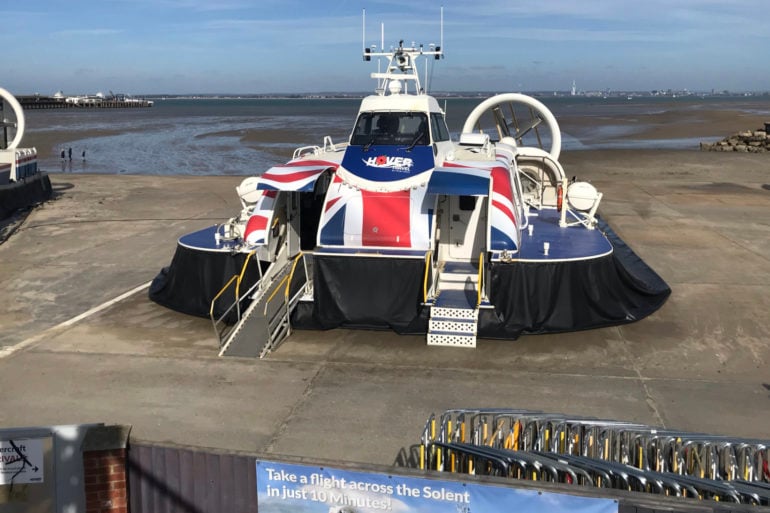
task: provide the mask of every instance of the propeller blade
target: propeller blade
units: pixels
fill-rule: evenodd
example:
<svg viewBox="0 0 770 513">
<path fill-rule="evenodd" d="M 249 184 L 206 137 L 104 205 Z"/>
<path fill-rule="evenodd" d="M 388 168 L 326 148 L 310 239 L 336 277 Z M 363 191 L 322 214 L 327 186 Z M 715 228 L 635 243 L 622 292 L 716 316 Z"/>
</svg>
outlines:
<svg viewBox="0 0 770 513">
<path fill-rule="evenodd" d="M 510 137 L 510 130 L 504 115 L 498 106 L 492 109 L 492 112 L 495 122 L 501 140 L 504 137 Z"/>
<path fill-rule="evenodd" d="M 529 122 L 521 126 L 517 131 L 514 137 L 518 140 L 520 139 L 529 132 L 533 129 L 537 127 L 543 121 L 539 116 L 535 115 Z"/>
</svg>

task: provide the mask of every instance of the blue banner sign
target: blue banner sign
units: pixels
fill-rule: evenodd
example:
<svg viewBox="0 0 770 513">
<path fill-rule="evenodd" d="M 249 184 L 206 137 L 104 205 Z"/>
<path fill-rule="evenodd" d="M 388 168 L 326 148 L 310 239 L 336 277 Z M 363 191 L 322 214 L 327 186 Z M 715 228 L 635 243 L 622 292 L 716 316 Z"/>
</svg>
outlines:
<svg viewBox="0 0 770 513">
<path fill-rule="evenodd" d="M 582 513 L 618 513 L 618 505 L 616 500 L 586 497 L 473 483 L 466 483 L 375 473 L 367 473 L 330 468 L 265 461 L 256 461 L 258 505 L 260 513 L 405 513 L 409 512 L 432 513 L 488 513 L 507 512 L 526 513 L 559 512 Z"/>
</svg>

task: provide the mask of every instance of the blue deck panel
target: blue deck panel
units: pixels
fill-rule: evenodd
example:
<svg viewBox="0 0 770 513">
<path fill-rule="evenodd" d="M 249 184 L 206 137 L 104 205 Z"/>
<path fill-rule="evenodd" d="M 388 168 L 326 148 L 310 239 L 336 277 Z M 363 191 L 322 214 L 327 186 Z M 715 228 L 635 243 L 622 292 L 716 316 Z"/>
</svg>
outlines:
<svg viewBox="0 0 770 513">
<path fill-rule="evenodd" d="M 179 238 L 178 243 L 189 248 L 203 251 L 218 252 L 232 252 L 236 245 L 231 241 L 220 241 L 219 245 L 216 244 L 215 235 L 214 235 L 218 228 L 217 224 L 206 228 L 184 235 Z"/>
<path fill-rule="evenodd" d="M 529 222 L 533 227 L 533 235 L 529 235 L 526 229 L 521 232 L 521 248 L 515 259 L 520 260 L 543 261 L 578 260 L 597 258 L 612 253 L 613 249 L 611 243 L 599 229 L 590 230 L 582 226 L 559 227 L 559 213 L 554 209 L 545 209 L 538 211 L 534 211 L 530 214 Z M 544 242 L 550 242 L 549 255 L 544 254 Z"/>
</svg>

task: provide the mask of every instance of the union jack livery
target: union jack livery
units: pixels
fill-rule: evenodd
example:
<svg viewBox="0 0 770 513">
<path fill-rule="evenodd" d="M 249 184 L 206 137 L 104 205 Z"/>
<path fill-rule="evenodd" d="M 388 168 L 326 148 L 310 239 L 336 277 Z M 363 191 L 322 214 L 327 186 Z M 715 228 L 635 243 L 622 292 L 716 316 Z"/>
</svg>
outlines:
<svg viewBox="0 0 770 513">
<path fill-rule="evenodd" d="M 433 212 L 432 203 L 426 201 L 426 187 L 390 192 L 378 192 L 352 188 L 347 185 L 336 175 L 329 189 L 318 233 L 318 248 L 346 247 L 362 249 L 367 248 L 400 248 L 429 251 L 431 240 L 431 227 Z"/>
<path fill-rule="evenodd" d="M 327 169 L 336 169 L 337 164 L 333 162 L 318 160 L 293 160 L 285 165 L 269 168 L 260 178 L 258 188 L 268 190 L 287 190 L 303 192 L 308 192 L 313 190 L 316 181 L 319 175 Z"/>
<path fill-rule="evenodd" d="M 417 73 L 419 58 L 443 58 L 440 45 L 404 47 L 402 42 L 388 51 L 364 46 L 364 60 L 386 59 L 385 71 L 371 74 L 377 81 L 376 93 L 363 99 L 348 141 L 337 145 L 327 136 L 322 145 L 298 148 L 290 161 L 247 179 L 236 189 L 243 207 L 237 217 L 181 237 L 173 263 L 154 280 L 150 294 L 155 301 L 181 311 L 211 317 L 219 342 L 221 355 L 266 356 L 294 329 L 367 328 L 426 334 L 428 344 L 475 347 L 477 338 L 515 339 L 523 334 L 549 333 L 614 325 L 641 319 L 661 306 L 671 290 L 596 215 L 602 196 L 591 183 L 568 180 L 559 162 L 561 138 L 557 121 L 545 105 L 531 96 L 513 93 L 498 95 L 481 102 L 471 113 L 454 141 L 438 101 L 424 91 Z"/>
</svg>

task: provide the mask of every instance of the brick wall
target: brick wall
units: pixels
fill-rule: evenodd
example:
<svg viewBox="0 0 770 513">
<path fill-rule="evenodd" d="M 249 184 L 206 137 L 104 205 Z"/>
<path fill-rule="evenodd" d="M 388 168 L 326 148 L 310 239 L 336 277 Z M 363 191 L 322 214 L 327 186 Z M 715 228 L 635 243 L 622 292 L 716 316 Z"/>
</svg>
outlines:
<svg viewBox="0 0 770 513">
<path fill-rule="evenodd" d="M 84 467 L 84 479 L 86 498 L 86 513 L 127 513 L 126 449 L 113 449 L 115 450 L 91 451 L 83 453 Z"/>
<path fill-rule="evenodd" d="M 85 513 L 128 513 L 127 456 L 127 440 L 130 427 L 122 426 L 100 426 L 89 431 L 85 438 L 82 449 L 83 461 L 85 501 Z"/>
</svg>

